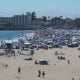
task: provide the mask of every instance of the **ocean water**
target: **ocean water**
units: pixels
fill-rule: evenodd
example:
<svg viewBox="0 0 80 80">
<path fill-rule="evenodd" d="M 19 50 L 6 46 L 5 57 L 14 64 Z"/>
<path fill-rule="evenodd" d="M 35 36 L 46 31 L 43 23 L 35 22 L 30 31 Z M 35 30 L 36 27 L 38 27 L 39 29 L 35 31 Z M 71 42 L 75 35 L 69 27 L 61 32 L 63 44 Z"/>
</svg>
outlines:
<svg viewBox="0 0 80 80">
<path fill-rule="evenodd" d="M 26 34 L 26 36 L 32 36 L 34 32 L 33 30 L 10 30 L 12 31 L 8 30 L 6 31 L 0 31 L 0 40 L 7 40 L 16 38 L 24 36 L 25 32 Z M 73 34 L 73 32 L 78 35 L 80 36 L 80 30 L 63 30 L 61 30 L 66 32 L 64 33 L 72 32 Z M 56 31 L 58 30 L 54 30 L 57 32 L 62 31 L 60 30 Z M 31 34 L 30 35 L 30 33 L 31 33 Z"/>
<path fill-rule="evenodd" d="M 17 37 L 21 37 L 26 33 L 32 32 L 29 30 L 30 31 L 26 30 L 28 31 L 22 30 L 24 31 L 0 31 L 0 40 L 12 39 Z"/>
</svg>

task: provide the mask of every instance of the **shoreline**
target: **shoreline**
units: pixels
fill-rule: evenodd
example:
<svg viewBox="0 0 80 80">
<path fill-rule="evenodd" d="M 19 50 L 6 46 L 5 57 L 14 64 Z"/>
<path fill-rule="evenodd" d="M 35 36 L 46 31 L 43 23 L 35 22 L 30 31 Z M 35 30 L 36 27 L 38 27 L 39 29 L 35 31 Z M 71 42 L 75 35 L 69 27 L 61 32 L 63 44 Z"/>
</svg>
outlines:
<svg viewBox="0 0 80 80">
<path fill-rule="evenodd" d="M 20 31 L 25 30 L 39 30 L 44 29 L 48 29 L 48 27 L 44 28 L 36 28 L 32 27 L 34 28 L 30 27 L 32 28 L 24 27 L 17 27 L 13 28 L 15 27 L 9 28 L 11 27 L 7 28 L 5 27 L 1 28 L 0 26 L 0 32 L 2 30 L 7 31 L 8 30 L 12 30 L 10 31 L 15 30 L 15 31 L 18 30 Z M 80 28 L 75 28 L 77 29 L 73 28 L 57 28 L 49 27 L 52 28 L 54 30 L 80 30 Z"/>
</svg>

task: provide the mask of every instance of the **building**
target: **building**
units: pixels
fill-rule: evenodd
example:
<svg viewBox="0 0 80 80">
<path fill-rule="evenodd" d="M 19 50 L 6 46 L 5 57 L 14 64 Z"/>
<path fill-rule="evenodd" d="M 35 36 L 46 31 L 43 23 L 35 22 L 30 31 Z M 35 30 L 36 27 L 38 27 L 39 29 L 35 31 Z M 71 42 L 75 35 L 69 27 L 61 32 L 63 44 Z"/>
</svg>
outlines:
<svg viewBox="0 0 80 80">
<path fill-rule="evenodd" d="M 30 11 L 29 13 L 28 11 L 25 16 L 24 14 L 21 15 L 14 15 L 13 18 L 13 23 L 18 27 L 26 27 L 26 26 L 31 24 L 32 20 Z"/>
<path fill-rule="evenodd" d="M 27 17 L 27 25 L 30 25 L 32 22 L 32 14 L 29 12 L 26 13 Z"/>
<path fill-rule="evenodd" d="M 14 15 L 13 18 L 13 23 L 18 27 L 22 27 L 26 26 L 26 17 L 23 13 L 23 15 Z"/>
<path fill-rule="evenodd" d="M 2 24 L 11 23 L 12 22 L 12 18 L 10 17 L 0 17 L 0 23 Z"/>
<path fill-rule="evenodd" d="M 0 17 L 0 25 L 1 27 L 0 28 L 9 29 L 27 29 L 25 28 L 30 29 L 38 29 L 42 27 L 40 26 L 44 27 L 46 23 L 47 22 L 44 22 L 42 18 L 36 18 L 32 20 L 32 14 L 34 13 L 26 12 L 26 14 L 19 15 L 15 15 L 11 17 Z"/>
</svg>

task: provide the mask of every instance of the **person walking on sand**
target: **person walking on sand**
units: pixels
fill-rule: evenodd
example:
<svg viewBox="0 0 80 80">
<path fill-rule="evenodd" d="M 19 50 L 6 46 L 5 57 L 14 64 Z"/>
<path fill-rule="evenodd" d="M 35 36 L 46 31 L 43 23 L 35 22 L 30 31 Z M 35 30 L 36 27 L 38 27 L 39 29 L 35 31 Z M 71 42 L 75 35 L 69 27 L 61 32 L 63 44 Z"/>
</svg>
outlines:
<svg viewBox="0 0 80 80">
<path fill-rule="evenodd" d="M 43 70 L 42 73 L 43 79 L 45 76 L 45 72 Z"/>
<path fill-rule="evenodd" d="M 21 71 L 21 67 L 18 67 L 18 72 L 20 75 Z"/>
<path fill-rule="evenodd" d="M 38 70 L 38 77 L 41 77 L 41 70 Z"/>
</svg>

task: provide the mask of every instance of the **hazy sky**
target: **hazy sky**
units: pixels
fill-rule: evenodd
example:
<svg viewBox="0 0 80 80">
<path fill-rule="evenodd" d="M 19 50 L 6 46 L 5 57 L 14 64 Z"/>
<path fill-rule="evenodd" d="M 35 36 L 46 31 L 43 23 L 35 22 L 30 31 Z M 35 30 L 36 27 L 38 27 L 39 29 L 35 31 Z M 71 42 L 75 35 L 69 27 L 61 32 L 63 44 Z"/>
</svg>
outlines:
<svg viewBox="0 0 80 80">
<path fill-rule="evenodd" d="M 15 14 L 22 14 L 22 13 L 35 11 L 37 14 L 37 16 L 47 15 L 47 16 L 51 15 L 49 16 L 61 16 L 59 15 L 70 17 L 80 17 L 80 0 L 0 0 L 0 16 L 3 16 L 1 15 L 6 16 L 11 16 Z"/>
</svg>

